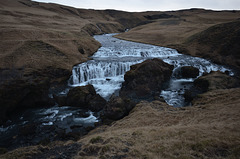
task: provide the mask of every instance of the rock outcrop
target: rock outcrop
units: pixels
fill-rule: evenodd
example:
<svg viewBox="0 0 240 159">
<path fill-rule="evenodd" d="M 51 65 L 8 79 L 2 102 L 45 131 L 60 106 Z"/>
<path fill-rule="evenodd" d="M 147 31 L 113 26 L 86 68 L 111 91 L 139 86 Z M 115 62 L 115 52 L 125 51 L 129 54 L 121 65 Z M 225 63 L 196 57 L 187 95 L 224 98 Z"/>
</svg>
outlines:
<svg viewBox="0 0 240 159">
<path fill-rule="evenodd" d="M 2 84 L 0 90 L 0 97 L 1 95 L 0 102 L 0 110 L 1 108 L 0 115 L 0 124 L 9 119 L 11 119 L 11 116 L 15 111 L 22 110 L 29 108 L 30 108 L 52 106 L 54 105 L 53 99 L 49 98 L 48 94 L 49 84 L 47 79 L 43 80 L 42 78 L 42 81 L 31 81 L 33 82 L 23 80 L 15 81 L 11 85 L 9 84 Z"/>
<path fill-rule="evenodd" d="M 178 79 L 179 78 L 197 78 L 195 77 L 199 76 L 199 72 L 198 68 L 197 68 L 190 66 L 184 66 L 182 67 L 181 67 L 176 70 L 175 71 L 173 74 L 174 77 Z"/>
<path fill-rule="evenodd" d="M 70 90 L 67 95 L 67 97 L 60 97 L 54 96 L 54 97 L 59 105 L 61 106 L 65 105 L 77 107 L 85 109 L 89 109 L 92 111 L 97 112 L 103 109 L 106 104 L 106 101 L 98 94 L 96 94 L 96 92 L 93 86 L 92 85 L 88 85 L 86 86 L 77 87 L 70 89 Z"/>
<path fill-rule="evenodd" d="M 117 120 L 122 118 L 127 115 L 133 109 L 136 104 L 129 99 L 118 97 L 116 96 L 112 96 L 110 99 L 110 100 L 106 105 L 103 110 L 104 116 L 108 118 L 108 119 Z"/>
<path fill-rule="evenodd" d="M 125 80 L 120 91 L 120 96 L 125 97 L 127 97 L 136 100 L 136 101 L 144 99 L 148 100 L 152 100 L 156 93 L 159 94 L 159 93 L 163 87 L 164 83 L 168 81 L 171 78 L 173 66 L 163 62 L 161 59 L 149 59 L 151 60 L 147 60 L 142 63 L 131 66 L 131 70 L 126 73 L 124 77 Z"/>
<path fill-rule="evenodd" d="M 228 89 L 238 87 L 240 86 L 239 81 L 237 78 L 229 76 L 226 74 L 218 71 L 216 72 L 211 72 L 208 74 L 204 75 L 200 77 L 194 81 L 194 86 L 185 92 L 184 96 L 186 101 L 189 102 L 190 102 L 199 94 L 209 91 L 220 89 Z"/>
</svg>

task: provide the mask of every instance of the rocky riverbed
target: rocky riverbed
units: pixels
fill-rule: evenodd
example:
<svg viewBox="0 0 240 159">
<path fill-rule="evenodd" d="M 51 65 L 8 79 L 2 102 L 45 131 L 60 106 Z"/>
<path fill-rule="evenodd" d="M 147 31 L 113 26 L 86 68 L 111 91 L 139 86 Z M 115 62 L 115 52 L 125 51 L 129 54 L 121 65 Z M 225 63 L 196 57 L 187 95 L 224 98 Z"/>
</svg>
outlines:
<svg viewBox="0 0 240 159">
<path fill-rule="evenodd" d="M 69 85 L 65 85 L 65 89 L 54 89 L 45 97 L 47 102 L 51 101 L 53 106 L 55 101 L 57 106 L 48 108 L 39 108 L 39 106 L 47 106 L 40 97 L 41 91 L 35 92 L 27 92 L 26 95 L 20 98 L 23 106 L 30 107 L 35 103 L 39 103 L 38 108 L 33 108 L 13 116 L 14 117 L 1 127 L 1 133 L 3 137 L 1 142 L 3 147 L 13 148 L 30 144 L 38 144 L 44 142 L 56 140 L 76 139 L 85 134 L 94 127 L 97 122 L 101 121 L 121 119 L 129 113 L 139 101 L 143 100 L 152 101 L 156 99 L 161 99 L 171 105 L 178 107 L 184 106 L 190 102 L 185 100 L 186 95 L 184 90 L 188 90 L 193 84 L 193 80 L 205 73 L 219 70 L 233 75 L 230 69 L 212 63 L 206 60 L 179 54 L 176 50 L 150 45 L 121 40 L 111 37 L 115 34 L 96 35 L 95 38 L 103 45 L 93 56 L 93 60 L 82 63 L 73 67 L 72 75 L 69 80 Z M 21 98 L 33 101 L 33 102 L 23 100 Z M 5 146 L 5 140 L 9 141 Z M 110 100 L 107 104 L 105 100 Z M 34 91 L 34 88 L 28 88 Z M 31 94 L 31 98 L 27 97 Z M 38 86 L 42 89 L 45 88 Z"/>
</svg>

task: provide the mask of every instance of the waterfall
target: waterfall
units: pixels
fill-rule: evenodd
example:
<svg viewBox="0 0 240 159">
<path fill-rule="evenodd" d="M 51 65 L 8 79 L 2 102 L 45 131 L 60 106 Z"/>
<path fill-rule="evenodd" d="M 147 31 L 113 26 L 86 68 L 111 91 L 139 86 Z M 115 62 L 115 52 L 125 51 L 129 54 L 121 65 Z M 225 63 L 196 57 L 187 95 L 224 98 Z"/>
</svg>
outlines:
<svg viewBox="0 0 240 159">
<path fill-rule="evenodd" d="M 135 64 L 140 63 L 147 59 L 156 58 L 160 58 L 165 62 L 174 65 L 174 71 L 183 66 L 192 66 L 198 68 L 200 72 L 199 77 L 205 72 L 215 71 L 219 70 L 223 72 L 228 71 L 232 74 L 231 70 L 219 65 L 214 64 L 207 60 L 200 58 L 180 54 L 174 49 L 133 42 L 118 39 L 113 37 L 114 34 L 106 34 L 102 35 L 97 35 L 93 37 L 103 45 L 92 57 L 94 59 L 73 67 L 72 74 L 71 82 L 72 86 L 83 86 L 88 84 L 92 84 L 95 88 L 96 92 L 106 99 L 108 99 L 113 93 L 117 94 L 121 87 L 122 82 L 124 82 L 124 74 L 130 70 L 130 66 Z M 194 79 L 172 79 L 168 88 L 162 91 L 161 96 L 165 99 L 168 104 L 176 106 L 184 106 L 184 99 L 182 95 L 188 84 L 193 82 Z"/>
<path fill-rule="evenodd" d="M 103 35 L 98 35 L 93 37 L 103 45 L 92 57 L 94 59 L 73 67 L 72 74 L 72 80 L 71 82 L 72 86 L 83 86 L 88 84 L 92 84 L 95 88 L 96 92 L 106 99 L 108 99 L 113 93 L 117 93 L 121 86 L 122 82 L 124 82 L 124 74 L 130 70 L 130 66 L 135 64 L 140 63 L 147 59 L 152 58 L 157 58 L 155 57 L 161 58 L 180 55 L 177 51 L 173 49 L 138 43 L 125 41 L 117 39 L 113 37 L 111 37 L 116 34 L 107 34 Z"/>
<path fill-rule="evenodd" d="M 85 82 L 89 82 L 94 79 L 98 79 L 114 77 L 116 76 L 123 75 L 128 71 L 130 70 L 130 66 L 136 63 L 140 63 L 141 61 L 126 62 L 122 62 L 96 61 L 92 60 L 74 67 L 72 71 L 73 77 L 73 84 L 76 85 Z"/>
<path fill-rule="evenodd" d="M 73 68 L 72 73 L 72 82 L 73 86 L 81 86 L 89 84 L 93 85 L 97 93 L 98 93 L 107 100 L 110 96 L 112 94 L 121 88 L 121 84 L 124 80 L 124 74 L 128 71 L 130 70 L 130 66 L 139 63 L 143 62 L 143 60 L 121 61 L 110 61 L 92 60 L 78 65 Z"/>
</svg>

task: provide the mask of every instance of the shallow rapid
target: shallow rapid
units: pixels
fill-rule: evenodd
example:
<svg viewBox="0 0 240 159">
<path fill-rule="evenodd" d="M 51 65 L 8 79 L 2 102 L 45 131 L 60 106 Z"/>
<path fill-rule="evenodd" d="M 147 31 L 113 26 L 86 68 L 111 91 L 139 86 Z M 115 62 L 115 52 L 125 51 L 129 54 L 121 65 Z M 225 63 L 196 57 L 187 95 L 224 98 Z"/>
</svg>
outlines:
<svg viewBox="0 0 240 159">
<path fill-rule="evenodd" d="M 116 34 L 107 34 L 103 35 L 97 35 L 93 37 L 103 45 L 93 56 L 91 60 L 73 67 L 72 73 L 72 77 L 70 81 L 70 85 L 74 87 L 77 86 L 81 86 L 89 84 L 93 85 L 97 93 L 98 93 L 104 98 L 108 100 L 111 95 L 115 93 L 117 95 L 119 91 L 124 80 L 124 74 L 130 70 L 130 66 L 135 64 L 140 63 L 147 59 L 158 58 L 162 59 L 165 62 L 174 66 L 173 74 L 168 87 L 163 90 L 159 96 L 162 96 L 168 104 L 177 107 L 184 106 L 185 104 L 183 95 L 185 90 L 190 87 L 194 79 L 181 79 L 173 77 L 175 73 L 181 66 L 192 66 L 198 68 L 200 72 L 199 75 L 200 76 L 205 72 L 216 71 L 218 70 L 223 72 L 228 71 L 232 72 L 223 66 L 218 65 L 204 59 L 180 54 L 174 49 L 139 43 L 122 40 L 112 37 Z"/>
</svg>

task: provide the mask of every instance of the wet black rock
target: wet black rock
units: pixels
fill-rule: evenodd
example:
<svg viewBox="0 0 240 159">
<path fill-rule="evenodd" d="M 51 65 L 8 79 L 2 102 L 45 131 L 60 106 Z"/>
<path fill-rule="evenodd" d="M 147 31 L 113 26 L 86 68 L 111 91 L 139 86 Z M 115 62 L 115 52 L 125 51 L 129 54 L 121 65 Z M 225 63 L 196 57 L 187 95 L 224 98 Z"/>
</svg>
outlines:
<svg viewBox="0 0 240 159">
<path fill-rule="evenodd" d="M 15 69 L 13 68 L 0 69 L 0 110 L 1 108 L 0 115 L 0 125 L 4 123 L 5 121 L 10 120 L 12 116 L 14 116 L 16 112 L 22 111 L 31 108 L 45 107 L 54 106 L 55 104 L 53 99 L 49 97 L 49 89 L 52 85 L 56 85 L 56 86 L 60 83 L 64 83 L 68 79 L 71 74 L 69 70 L 51 67 L 47 67 L 44 69 L 40 69 L 40 70 L 28 68 Z"/>
<path fill-rule="evenodd" d="M 89 102 L 89 107 L 88 108 L 92 111 L 97 112 L 103 109 L 103 108 L 106 104 L 106 101 L 98 94 L 96 94 Z"/>
<path fill-rule="evenodd" d="M 124 77 L 125 81 L 122 85 L 122 87 L 120 91 L 120 96 L 122 97 L 126 97 L 137 101 L 142 100 L 153 100 L 154 96 L 156 96 L 156 93 L 160 92 L 163 87 L 165 82 L 167 82 L 170 78 L 172 74 L 172 72 L 173 66 L 168 64 L 164 62 L 160 59 L 149 59 L 151 60 L 147 60 L 142 63 L 131 66 L 131 70 L 126 73 Z"/>
<path fill-rule="evenodd" d="M 54 102 L 48 95 L 49 84 L 48 79 L 42 79 L 42 81 L 37 81 L 31 82 L 23 80 L 18 80 L 11 84 L 2 84 L 0 90 L 0 100 L 1 106 L 0 105 L 1 110 L 0 113 L 0 124 L 7 120 L 11 119 L 10 117 L 15 111 L 22 110 L 29 108 L 43 107 L 52 106 L 54 105 Z"/>
<path fill-rule="evenodd" d="M 66 106 L 67 104 L 67 97 L 62 95 L 61 97 L 61 95 L 57 95 L 53 94 L 53 99 L 54 99 L 57 104 L 58 102 L 58 106 L 62 107 L 60 106 Z"/>
<path fill-rule="evenodd" d="M 113 95 L 110 99 L 110 100 L 104 108 L 103 111 L 105 116 L 110 119 L 115 120 L 121 119 L 122 118 L 127 115 L 133 109 L 136 104 L 129 99 L 118 97 Z"/>
<path fill-rule="evenodd" d="M 182 66 L 184 67 L 180 67 L 174 71 L 173 76 L 178 79 L 185 78 L 197 78 L 195 77 L 199 76 L 199 69 L 191 66 Z"/>
<path fill-rule="evenodd" d="M 67 95 L 66 99 L 63 98 L 65 97 L 59 97 L 58 100 L 59 104 L 63 104 L 64 103 L 69 106 L 79 107 L 85 109 L 89 109 L 92 111 L 96 112 L 102 110 L 105 105 L 106 105 L 106 101 L 98 94 L 97 95 L 94 88 L 92 85 L 88 85 L 86 86 L 76 87 L 71 89 Z M 67 101 L 64 101 L 65 99 Z M 56 97 L 55 98 L 56 100 Z"/>
<path fill-rule="evenodd" d="M 92 85 L 88 85 L 86 86 L 76 87 L 69 90 L 68 94 L 67 95 L 67 103 L 68 105 L 77 107 L 86 108 L 88 107 L 88 103 L 92 97 L 96 95 L 96 93 Z"/>
<path fill-rule="evenodd" d="M 20 129 L 20 135 L 24 136 L 31 135 L 35 134 L 37 128 L 36 124 L 35 125 L 34 123 L 25 125 L 21 128 Z"/>
<path fill-rule="evenodd" d="M 208 91 L 220 89 L 226 89 L 238 87 L 240 86 L 239 81 L 239 79 L 230 76 L 224 73 L 218 71 L 216 72 L 211 72 L 200 77 L 194 81 L 194 85 L 189 90 L 185 91 L 184 95 L 185 99 L 186 102 L 190 103 L 197 95 Z"/>
<path fill-rule="evenodd" d="M 5 148 L 1 148 L 0 146 L 0 155 L 7 153 L 9 151 Z"/>
</svg>

